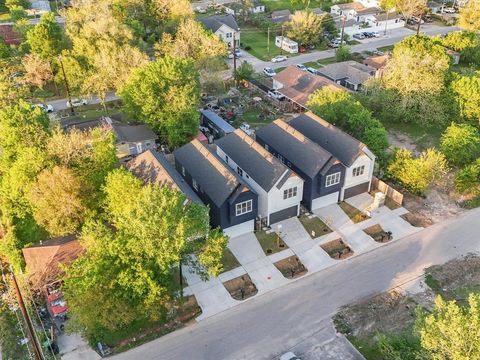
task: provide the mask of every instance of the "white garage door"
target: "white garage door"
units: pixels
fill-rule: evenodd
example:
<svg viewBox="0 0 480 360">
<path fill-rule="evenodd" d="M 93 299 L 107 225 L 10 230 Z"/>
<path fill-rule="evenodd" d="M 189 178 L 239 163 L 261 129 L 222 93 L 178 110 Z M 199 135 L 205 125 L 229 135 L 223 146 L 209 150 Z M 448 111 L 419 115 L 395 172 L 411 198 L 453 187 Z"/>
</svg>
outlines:
<svg viewBox="0 0 480 360">
<path fill-rule="evenodd" d="M 252 220 L 224 229 L 223 228 L 223 232 L 231 238 L 239 236 L 253 231 L 254 229 L 254 221 L 252 218 Z"/>
<path fill-rule="evenodd" d="M 337 203 L 339 198 L 339 192 L 337 192 L 317 198 L 312 201 L 312 209 L 310 210 L 314 210 L 323 207 L 333 204 Z"/>
</svg>

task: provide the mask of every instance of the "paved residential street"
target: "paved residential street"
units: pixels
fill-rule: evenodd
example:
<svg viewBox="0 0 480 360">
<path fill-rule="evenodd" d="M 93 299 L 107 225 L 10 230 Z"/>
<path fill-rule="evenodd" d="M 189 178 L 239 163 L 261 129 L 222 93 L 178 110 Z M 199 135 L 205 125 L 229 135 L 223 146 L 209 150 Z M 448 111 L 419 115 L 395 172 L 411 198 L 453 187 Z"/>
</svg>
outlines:
<svg viewBox="0 0 480 360">
<path fill-rule="evenodd" d="M 52 105 L 54 109 L 54 111 L 64 110 L 69 108 L 66 103 L 68 99 L 57 99 L 59 100 L 48 101 L 47 104 Z M 106 98 L 106 102 L 114 101 L 120 99 L 115 93 L 112 92 L 107 94 Z M 102 101 L 97 97 L 91 97 L 93 98 L 88 98 L 88 104 L 98 104 Z"/>
<path fill-rule="evenodd" d="M 313 52 L 292 57 L 283 62 L 277 63 L 266 62 L 258 59 L 244 51 L 242 51 L 243 56 L 238 59 L 238 65 L 245 60 L 251 64 L 257 72 L 261 72 L 266 67 L 278 68 L 285 67 L 289 65 L 309 62 L 332 57 L 335 56 L 335 49 L 331 49 L 327 50 Z M 401 28 L 386 32 L 387 36 L 382 35 L 380 38 L 376 38 L 363 40 L 361 44 L 358 44 L 351 47 L 352 52 L 359 52 L 376 49 L 380 47 L 389 46 L 401 41 L 406 37 L 413 35 L 415 32 L 406 28 Z M 436 35 L 445 34 L 450 32 L 459 31 L 460 29 L 456 27 L 447 27 L 427 24 L 422 26 L 421 32 L 430 35 Z"/>
<path fill-rule="evenodd" d="M 421 275 L 424 268 L 434 264 L 441 264 L 467 253 L 480 251 L 480 209 L 476 209 L 448 221 L 434 225 L 420 232 L 339 264 L 306 278 L 270 292 L 227 311 L 114 357 L 119 360 L 148 359 L 270 359 L 291 348 L 299 348 L 316 337 L 325 341 L 332 332 L 330 319 L 339 307 L 357 300 L 402 284 Z"/>
</svg>

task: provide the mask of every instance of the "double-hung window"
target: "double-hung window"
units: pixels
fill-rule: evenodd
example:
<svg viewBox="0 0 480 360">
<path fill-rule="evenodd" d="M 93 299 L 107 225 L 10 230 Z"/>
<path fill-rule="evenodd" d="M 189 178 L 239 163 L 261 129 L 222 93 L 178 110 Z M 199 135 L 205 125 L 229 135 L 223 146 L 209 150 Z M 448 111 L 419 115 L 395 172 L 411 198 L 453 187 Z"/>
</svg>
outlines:
<svg viewBox="0 0 480 360">
<path fill-rule="evenodd" d="M 240 177 L 243 177 L 243 170 L 239 167 L 237 165 L 237 172 Z"/>
<path fill-rule="evenodd" d="M 325 186 L 328 187 L 338 184 L 340 181 L 341 173 L 339 172 L 333 174 L 327 175 L 326 179 L 326 183 Z"/>
<path fill-rule="evenodd" d="M 353 169 L 353 177 L 360 176 L 364 174 L 365 170 L 365 166 L 363 165 L 358 167 L 357 167 Z"/>
<path fill-rule="evenodd" d="M 287 199 L 294 197 L 297 195 L 297 187 L 292 187 L 294 188 L 291 188 L 284 190 L 283 198 L 284 200 Z"/>
<path fill-rule="evenodd" d="M 243 215 L 252 211 L 252 200 L 247 200 L 247 201 L 236 204 L 236 216 L 238 216 Z"/>
</svg>

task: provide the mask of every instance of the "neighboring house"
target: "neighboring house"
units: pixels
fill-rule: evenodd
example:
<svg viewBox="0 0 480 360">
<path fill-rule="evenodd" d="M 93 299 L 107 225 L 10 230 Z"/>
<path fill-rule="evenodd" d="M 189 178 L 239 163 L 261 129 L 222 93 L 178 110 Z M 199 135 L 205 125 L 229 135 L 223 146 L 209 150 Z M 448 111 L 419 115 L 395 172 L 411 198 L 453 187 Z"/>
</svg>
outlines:
<svg viewBox="0 0 480 360">
<path fill-rule="evenodd" d="M 127 169 L 133 173 L 137 177 L 146 183 L 155 184 L 159 186 L 166 186 L 179 191 L 185 194 L 189 200 L 199 204 L 204 204 L 192 189 L 169 162 L 164 155 L 154 150 L 148 150 L 129 161 L 126 165 Z"/>
<path fill-rule="evenodd" d="M 266 126 L 256 131 L 256 140 L 260 144 L 296 173 L 303 178 L 304 182 L 303 191 L 302 202 L 304 206 L 311 210 L 326 206 L 338 202 L 345 175 L 345 168 L 343 164 L 330 153 L 282 120 L 279 119 Z"/>
<path fill-rule="evenodd" d="M 345 16 L 347 20 L 354 19 L 356 19 L 358 11 L 363 10 L 366 8 L 361 4 L 357 2 L 351 2 L 353 3 L 337 4 L 331 6 L 331 11 L 332 16 Z"/>
<path fill-rule="evenodd" d="M 240 43 L 240 29 L 233 15 L 231 14 L 227 14 L 223 15 L 216 15 L 207 17 L 200 19 L 205 28 L 210 30 L 226 43 L 229 48 L 235 48 L 239 47 Z"/>
<path fill-rule="evenodd" d="M 226 135 L 235 131 L 235 128 L 222 118 L 214 112 L 209 110 L 201 110 L 200 123 L 201 126 L 208 128 L 210 132 L 214 139 L 218 139 Z"/>
<path fill-rule="evenodd" d="M 54 238 L 22 249 L 23 255 L 25 260 L 27 272 L 29 276 L 29 280 L 34 288 L 39 289 L 58 282 L 64 274 L 62 269 L 62 265 L 69 265 L 75 260 L 84 252 L 84 248 L 80 244 L 75 235 L 63 236 L 65 237 Z"/>
<path fill-rule="evenodd" d="M 372 7 L 380 8 L 380 0 L 354 0 L 355 3 L 358 3 L 367 8 Z"/>
<path fill-rule="evenodd" d="M 272 22 L 276 23 L 289 22 L 292 16 L 290 10 L 279 10 L 277 11 L 273 11 L 271 14 L 271 18 Z"/>
<path fill-rule="evenodd" d="M 437 2 L 433 1 L 429 1 L 427 4 L 427 8 L 433 13 L 441 13 L 443 8 L 444 8 L 444 4 Z"/>
<path fill-rule="evenodd" d="M 386 66 L 390 58 L 390 54 L 385 54 L 383 55 L 375 56 L 371 56 L 363 60 L 363 64 L 372 68 L 376 69 L 375 77 L 381 77 L 383 74 Z"/>
<path fill-rule="evenodd" d="M 330 64 L 318 69 L 319 74 L 352 91 L 358 91 L 365 81 L 376 74 L 376 69 L 366 65 L 353 61 L 347 61 L 343 62 Z"/>
<path fill-rule="evenodd" d="M 225 11 L 227 14 L 236 15 L 243 15 L 244 9 L 241 3 L 233 2 L 229 3 L 223 4 Z M 252 2 L 252 6 L 248 9 L 248 12 L 253 14 L 264 13 L 265 11 L 265 6 L 257 1 L 255 0 Z"/>
<path fill-rule="evenodd" d="M 345 176 L 339 199 L 343 200 L 361 193 L 370 191 L 375 161 L 375 156 L 363 143 L 326 121 L 311 112 L 307 112 L 298 116 L 290 121 L 289 125 L 313 141 L 342 162 L 346 169 Z"/>
<path fill-rule="evenodd" d="M 324 87 L 327 87 L 333 90 L 343 91 L 343 88 L 332 81 L 323 77 L 311 74 L 311 73 L 304 71 L 293 65 L 292 64 L 274 76 L 273 77 L 273 89 L 277 90 L 287 97 L 288 100 L 295 104 L 298 109 L 302 110 L 306 109 L 309 98 L 314 92 Z"/>
<path fill-rule="evenodd" d="M 303 180 L 258 143 L 238 128 L 234 133 L 228 135 L 217 142 L 217 155 L 247 183 L 258 195 L 258 215 L 265 220 L 267 225 L 281 221 L 285 219 L 299 215 L 303 191 Z"/>
<path fill-rule="evenodd" d="M 228 235 L 232 237 L 253 231 L 258 209 L 258 195 L 219 158 L 205 145 L 195 139 L 174 151 L 176 169 L 193 189 L 202 201 L 209 206 L 210 222 L 212 227 L 220 227 Z"/>
<path fill-rule="evenodd" d="M 144 124 L 133 125 L 124 123 L 109 117 L 102 117 L 98 119 L 74 123 L 65 124 L 63 128 L 67 131 L 74 128 L 85 131 L 95 128 L 102 128 L 114 132 L 116 139 L 117 157 L 122 158 L 128 156 L 135 156 L 147 150 L 156 148 L 157 135 Z"/>
</svg>

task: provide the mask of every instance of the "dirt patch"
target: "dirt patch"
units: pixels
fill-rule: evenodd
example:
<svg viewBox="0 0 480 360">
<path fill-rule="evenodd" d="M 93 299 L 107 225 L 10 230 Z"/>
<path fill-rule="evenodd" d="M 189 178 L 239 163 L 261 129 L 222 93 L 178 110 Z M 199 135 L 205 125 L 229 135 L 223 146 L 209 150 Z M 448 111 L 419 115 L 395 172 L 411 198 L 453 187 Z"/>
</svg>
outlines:
<svg viewBox="0 0 480 360">
<path fill-rule="evenodd" d="M 391 232 L 386 232 L 379 224 L 375 224 L 375 225 L 363 229 L 364 232 L 371 237 L 377 242 L 383 243 L 386 242 L 390 241 L 392 239 L 392 235 Z"/>
<path fill-rule="evenodd" d="M 412 212 L 399 216 L 403 219 L 415 227 L 427 227 L 433 224 L 433 221 L 425 215 L 420 212 Z"/>
<path fill-rule="evenodd" d="M 285 278 L 291 279 L 296 278 L 302 276 L 307 273 L 307 269 L 300 261 L 297 256 L 291 256 L 287 258 L 274 263 L 275 267 L 282 273 Z"/>
<path fill-rule="evenodd" d="M 410 137 L 408 135 L 392 131 L 393 130 L 388 130 L 388 139 L 390 146 L 391 149 L 399 148 L 403 148 L 407 149 L 411 151 L 416 155 L 420 153 L 417 149 L 417 146 L 414 140 Z"/>
<path fill-rule="evenodd" d="M 237 300 L 244 300 L 255 295 L 258 291 L 255 285 L 248 274 L 246 274 L 241 276 L 225 282 L 223 284 L 232 297 Z"/>
<path fill-rule="evenodd" d="M 345 259 L 353 255 L 353 252 L 349 246 L 344 243 L 342 239 L 337 239 L 320 245 L 321 248 L 328 253 L 330 257 L 334 259 L 341 260 Z"/>
</svg>

